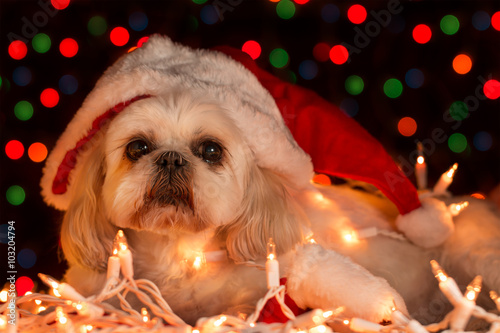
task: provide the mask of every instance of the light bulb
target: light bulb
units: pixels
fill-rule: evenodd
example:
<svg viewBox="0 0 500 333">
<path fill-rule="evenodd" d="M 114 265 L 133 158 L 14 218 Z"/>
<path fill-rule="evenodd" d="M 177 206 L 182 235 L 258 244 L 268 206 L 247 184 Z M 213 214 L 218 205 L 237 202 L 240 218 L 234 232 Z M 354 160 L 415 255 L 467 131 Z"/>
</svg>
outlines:
<svg viewBox="0 0 500 333">
<path fill-rule="evenodd" d="M 127 250 L 128 248 L 128 243 L 123 231 L 123 230 L 119 229 L 117 233 L 114 240 L 113 249 L 113 254 L 120 252 L 118 251 Z"/>
<path fill-rule="evenodd" d="M 270 238 L 267 244 L 267 258 L 270 260 L 276 259 L 276 245 L 273 240 L 274 239 Z"/>
<path fill-rule="evenodd" d="M 144 322 L 148 322 L 150 319 L 149 313 L 148 312 L 146 308 L 144 307 L 142 308 L 141 309 L 141 313 L 142 319 Z"/>
<path fill-rule="evenodd" d="M 424 158 L 421 154 L 417 159 L 417 163 L 415 165 L 415 172 L 418 190 L 422 190 L 427 188 L 427 166 Z"/>
<path fill-rule="evenodd" d="M 489 295 L 490 295 L 490 297 L 494 302 L 495 303 L 498 310 L 500 311 L 500 297 L 497 292 L 492 290 Z"/>
<path fill-rule="evenodd" d="M 459 203 L 454 203 L 448 206 L 448 208 L 452 216 L 456 216 L 460 214 L 467 206 L 468 208 L 469 202 L 467 201 L 463 201 Z"/>
<path fill-rule="evenodd" d="M 453 278 L 449 277 L 440 265 L 435 260 L 431 260 L 431 264 L 432 270 L 436 278 L 439 282 L 439 287 L 441 291 L 453 305 L 456 305 L 463 297 L 461 292 L 458 286 Z"/>
<path fill-rule="evenodd" d="M 274 243 L 272 238 L 270 238 L 267 244 L 267 259 L 265 267 L 266 267 L 266 273 L 268 289 L 275 287 L 279 287 L 280 283 L 279 263 L 276 257 L 276 244 Z"/>
<path fill-rule="evenodd" d="M 482 277 L 478 274 L 467 287 L 465 294 L 465 296 L 468 300 L 473 301 L 475 302 L 481 290 L 482 284 Z"/>
<path fill-rule="evenodd" d="M 438 182 L 433 189 L 434 194 L 445 194 L 447 189 L 452 182 L 453 181 L 453 177 L 458 167 L 458 163 L 455 163 L 448 171 L 442 174 Z"/>
<path fill-rule="evenodd" d="M 133 281 L 133 274 L 134 276 L 132 254 L 129 248 L 127 240 L 123 230 L 119 229 L 117 233 L 114 240 L 114 249 L 117 249 L 117 254 L 120 260 L 120 265 L 123 276 L 132 281 Z"/>
</svg>

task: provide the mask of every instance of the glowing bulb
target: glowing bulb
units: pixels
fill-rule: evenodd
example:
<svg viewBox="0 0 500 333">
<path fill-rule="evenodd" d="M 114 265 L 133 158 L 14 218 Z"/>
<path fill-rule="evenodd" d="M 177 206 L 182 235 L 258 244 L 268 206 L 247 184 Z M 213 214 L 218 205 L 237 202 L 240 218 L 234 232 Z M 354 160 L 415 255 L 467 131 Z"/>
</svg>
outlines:
<svg viewBox="0 0 500 333">
<path fill-rule="evenodd" d="M 44 306 L 39 306 L 37 309 L 37 313 L 40 313 L 46 310 L 46 307 Z"/>
<path fill-rule="evenodd" d="M 115 249 L 117 254 L 120 251 L 124 251 L 128 249 L 128 243 L 124 234 L 123 230 L 119 229 L 117 233 L 114 240 L 113 253 L 115 253 Z"/>
<path fill-rule="evenodd" d="M 351 244 L 359 242 L 359 239 L 356 230 L 352 230 L 344 232 L 343 238 L 345 241 L 346 242 Z"/>
<path fill-rule="evenodd" d="M 253 323 L 250 323 L 250 327 L 255 327 L 255 323 L 251 322 Z"/>
<path fill-rule="evenodd" d="M 434 194 L 445 194 L 448 187 L 452 182 L 453 181 L 453 177 L 458 167 L 458 163 L 455 163 L 448 171 L 442 174 L 438 182 L 433 189 Z"/>
<path fill-rule="evenodd" d="M 482 284 L 482 277 L 478 274 L 467 287 L 465 295 L 468 300 L 472 301 L 476 301 L 477 298 L 481 290 Z"/>
<path fill-rule="evenodd" d="M 432 270 L 436 278 L 439 282 L 439 287 L 441 291 L 453 305 L 455 305 L 460 302 L 463 297 L 459 288 L 454 279 L 448 276 L 441 266 L 435 260 L 431 260 L 431 264 Z"/>
<path fill-rule="evenodd" d="M 27 291 L 25 294 L 25 296 L 27 296 L 33 294 L 31 291 Z"/>
<path fill-rule="evenodd" d="M 423 164 L 425 161 L 424 157 L 423 156 L 419 156 L 417 159 L 417 163 L 419 164 Z"/>
<path fill-rule="evenodd" d="M 6 316 L 4 315 L 0 315 L 0 328 L 1 328 L 5 329 L 7 322 Z"/>
<path fill-rule="evenodd" d="M 150 319 L 149 313 L 148 312 L 146 308 L 144 307 L 142 308 L 141 309 L 141 313 L 142 319 L 144 322 L 148 322 Z"/>
<path fill-rule="evenodd" d="M 40 273 L 38 275 L 41 280 L 47 285 L 55 289 L 59 288 L 59 282 L 51 276 Z"/>
<path fill-rule="evenodd" d="M 193 333 L 199 333 L 201 332 L 197 329 L 193 329 L 192 332 Z"/>
<path fill-rule="evenodd" d="M 267 257 L 269 260 L 273 260 L 276 259 L 276 245 L 273 240 L 274 239 L 270 238 L 267 244 Z"/>
<path fill-rule="evenodd" d="M 7 303 L 8 297 L 8 291 L 6 290 L 2 290 L 0 293 L 0 301 L 5 303 L 6 301 Z"/>
<path fill-rule="evenodd" d="M 448 208 L 450 212 L 453 216 L 457 216 L 458 215 L 467 207 L 468 207 L 469 203 L 468 201 L 463 201 L 461 202 L 455 205 L 455 203 L 448 206 Z"/>
<path fill-rule="evenodd" d="M 343 322 L 344 325 L 349 325 L 350 321 L 347 319 L 346 318 Z"/>
<path fill-rule="evenodd" d="M 62 325 L 63 325 L 67 324 L 68 320 L 68 319 L 64 312 L 62 307 L 58 306 L 57 308 L 56 306 L 56 320 Z"/>
<path fill-rule="evenodd" d="M 276 259 L 276 244 L 274 243 L 272 238 L 270 238 L 267 244 L 267 259 L 265 267 L 266 267 L 266 273 L 268 289 L 275 287 L 279 287 L 280 283 L 279 263 Z"/>
<path fill-rule="evenodd" d="M 452 167 L 451 167 L 447 173 L 447 175 L 449 178 L 453 178 L 454 174 L 456 171 L 458 167 L 458 163 L 454 163 Z"/>
<path fill-rule="evenodd" d="M 495 303 L 498 310 L 500 311 L 500 297 L 497 292 L 496 292 L 492 290 L 489 295 L 490 295 L 490 297 L 494 302 Z"/>
<path fill-rule="evenodd" d="M 222 316 L 214 322 L 214 326 L 218 327 L 222 325 L 227 319 L 227 317 L 226 316 Z"/>
<path fill-rule="evenodd" d="M 132 254 L 128 247 L 128 243 L 125 236 L 124 232 L 120 229 L 117 233 L 114 240 L 113 253 L 117 250 L 117 256 L 119 257 L 120 265 L 123 276 L 132 281 L 133 281 L 133 274 L 134 276 Z"/>
<path fill-rule="evenodd" d="M 47 285 L 52 288 L 54 295 L 58 297 L 62 297 L 68 299 L 76 301 L 83 301 L 86 299 L 82 295 L 77 292 L 73 287 L 66 283 L 60 283 L 51 276 L 40 273 L 38 275 L 41 280 Z"/>
<path fill-rule="evenodd" d="M 35 299 L 35 301 L 34 301 L 36 305 L 39 305 L 43 302 L 41 300 Z"/>
</svg>

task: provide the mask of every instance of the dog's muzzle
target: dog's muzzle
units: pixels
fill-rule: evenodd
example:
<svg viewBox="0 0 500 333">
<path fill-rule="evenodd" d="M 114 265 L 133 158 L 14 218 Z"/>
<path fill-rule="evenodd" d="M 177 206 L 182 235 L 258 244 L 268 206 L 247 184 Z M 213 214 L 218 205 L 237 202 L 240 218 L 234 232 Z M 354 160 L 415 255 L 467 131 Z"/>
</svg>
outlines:
<svg viewBox="0 0 500 333">
<path fill-rule="evenodd" d="M 173 205 L 178 208 L 183 205 L 189 207 L 193 212 L 194 210 L 192 187 L 192 170 L 190 162 L 179 153 L 174 151 L 170 151 L 162 154 L 154 161 L 156 172 L 151 178 L 146 195 L 146 201 L 152 203 L 163 205 Z"/>
</svg>

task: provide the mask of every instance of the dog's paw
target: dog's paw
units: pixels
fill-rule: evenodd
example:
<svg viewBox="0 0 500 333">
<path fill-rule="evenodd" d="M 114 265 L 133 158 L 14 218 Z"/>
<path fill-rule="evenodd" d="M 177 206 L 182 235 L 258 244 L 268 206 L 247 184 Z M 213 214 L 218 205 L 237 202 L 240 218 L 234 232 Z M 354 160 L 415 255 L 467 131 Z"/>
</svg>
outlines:
<svg viewBox="0 0 500 333">
<path fill-rule="evenodd" d="M 287 286 L 289 294 L 299 307 L 308 308 L 332 309 L 341 306 L 345 306 L 344 315 L 351 317 L 358 317 L 377 322 L 390 320 L 392 309 L 395 305 L 402 313 L 407 313 L 405 304 L 401 296 L 389 285 L 385 279 L 375 276 L 349 259 L 336 252 L 325 249 L 318 245 L 309 244 L 305 246 L 298 248 L 290 263 L 287 273 Z"/>
</svg>

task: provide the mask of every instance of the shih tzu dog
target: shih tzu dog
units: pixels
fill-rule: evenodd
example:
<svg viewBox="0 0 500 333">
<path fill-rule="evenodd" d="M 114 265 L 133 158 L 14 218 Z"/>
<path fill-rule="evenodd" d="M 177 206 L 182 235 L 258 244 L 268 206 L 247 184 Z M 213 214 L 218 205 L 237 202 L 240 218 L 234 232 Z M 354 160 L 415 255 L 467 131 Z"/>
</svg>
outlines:
<svg viewBox="0 0 500 333">
<path fill-rule="evenodd" d="M 320 186 L 310 182 L 313 168 L 309 156 L 299 147 L 286 126 L 280 113 L 292 108 L 286 92 L 278 99 L 279 89 L 270 89 L 268 83 L 274 79 L 266 72 L 262 78 L 254 75 L 259 69 L 241 63 L 218 51 L 194 50 L 176 44 L 164 37 L 154 36 L 143 47 L 125 56 L 107 70 L 67 128 L 49 157 L 42 181 L 43 194 L 47 202 L 65 212 L 61 230 L 62 249 L 70 267 L 64 279 L 85 295 L 97 294 L 105 283 L 107 261 L 117 229 L 124 230 L 133 254 L 135 277 L 153 280 L 176 314 L 191 323 L 202 317 L 228 312 L 246 312 L 266 293 L 266 273 L 249 264 L 265 262 L 267 243 L 271 237 L 276 245 L 282 276 L 287 278 L 287 292 L 300 307 L 328 309 L 344 305 L 346 316 L 357 316 L 376 321 L 389 319 L 393 305 L 423 321 L 432 321 L 445 313 L 446 303 L 438 297 L 437 284 L 430 269 L 429 260 L 436 259 L 464 286 L 477 274 L 483 275 L 485 289 L 500 289 L 500 220 L 498 212 L 483 201 L 475 201 L 453 220 L 446 205 L 460 199 L 422 199 L 398 217 L 397 205 L 377 192 L 356 190 L 349 186 Z M 371 237 L 347 244 L 344 239 L 345 231 L 378 229 Z M 194 265 L 200 253 L 205 253 L 206 263 Z M 317 244 L 310 244 L 305 240 L 311 232 Z M 295 123 L 303 125 L 308 122 L 298 116 Z M 288 97 L 296 99 L 296 92 L 288 89 Z M 425 208 L 431 213 L 416 212 Z M 325 149 L 324 154 L 336 154 Z"/>
</svg>

